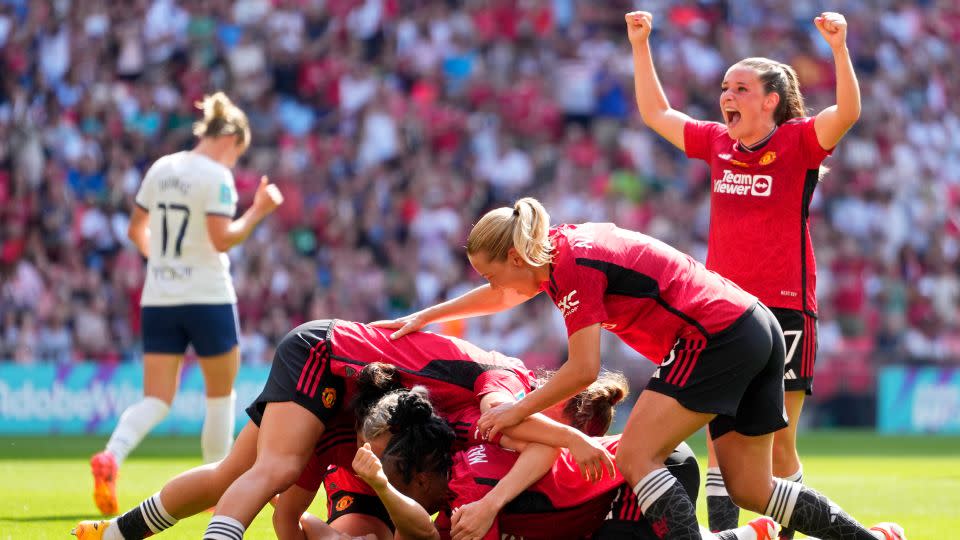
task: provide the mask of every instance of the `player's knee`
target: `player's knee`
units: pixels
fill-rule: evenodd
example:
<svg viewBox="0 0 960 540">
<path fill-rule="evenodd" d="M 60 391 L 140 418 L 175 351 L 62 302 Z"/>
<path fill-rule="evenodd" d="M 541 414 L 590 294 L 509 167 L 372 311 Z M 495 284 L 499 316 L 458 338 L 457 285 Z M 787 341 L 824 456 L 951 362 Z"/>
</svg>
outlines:
<svg viewBox="0 0 960 540">
<path fill-rule="evenodd" d="M 267 461 L 259 462 L 254 466 L 255 474 L 265 479 L 272 489 L 277 493 L 284 491 L 296 482 L 300 475 L 304 464 L 301 460 L 293 456 L 280 457 L 272 458 Z"/>
<path fill-rule="evenodd" d="M 645 456 L 634 450 L 620 446 L 616 455 L 616 464 L 621 473 L 630 486 L 634 486 L 648 474 L 656 469 L 664 467 L 663 460 L 659 460 Z"/>
</svg>

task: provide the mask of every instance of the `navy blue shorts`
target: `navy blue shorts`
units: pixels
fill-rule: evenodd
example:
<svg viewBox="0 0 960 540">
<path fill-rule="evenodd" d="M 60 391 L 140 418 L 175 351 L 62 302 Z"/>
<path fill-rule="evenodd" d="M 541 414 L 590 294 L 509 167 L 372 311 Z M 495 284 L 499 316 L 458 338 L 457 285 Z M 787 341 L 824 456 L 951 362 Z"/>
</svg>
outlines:
<svg viewBox="0 0 960 540">
<path fill-rule="evenodd" d="M 226 353 L 238 344 L 239 333 L 237 312 L 235 304 L 191 304 L 172 306 L 145 306 L 141 308 L 142 320 L 142 334 L 145 353 L 174 354 L 184 354 L 188 345 L 192 344 L 197 355 L 204 357 L 214 356 Z"/>
</svg>

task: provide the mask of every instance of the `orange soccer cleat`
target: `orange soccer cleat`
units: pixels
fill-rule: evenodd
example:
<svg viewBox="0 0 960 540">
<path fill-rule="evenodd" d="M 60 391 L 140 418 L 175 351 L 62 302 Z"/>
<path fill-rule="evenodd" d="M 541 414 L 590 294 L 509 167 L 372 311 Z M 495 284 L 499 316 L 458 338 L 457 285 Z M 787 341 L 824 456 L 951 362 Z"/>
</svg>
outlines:
<svg viewBox="0 0 960 540">
<path fill-rule="evenodd" d="M 115 457 L 106 450 L 93 456 L 90 461 L 91 469 L 94 479 L 94 500 L 97 507 L 104 516 L 111 516 L 118 513 L 118 503 L 116 493 L 116 480 L 118 469 Z"/>
<path fill-rule="evenodd" d="M 77 524 L 75 528 L 71 530 L 71 534 L 77 537 L 78 540 L 101 540 L 105 531 L 113 524 L 109 521 L 103 520 L 97 521 L 83 521 Z"/>
</svg>

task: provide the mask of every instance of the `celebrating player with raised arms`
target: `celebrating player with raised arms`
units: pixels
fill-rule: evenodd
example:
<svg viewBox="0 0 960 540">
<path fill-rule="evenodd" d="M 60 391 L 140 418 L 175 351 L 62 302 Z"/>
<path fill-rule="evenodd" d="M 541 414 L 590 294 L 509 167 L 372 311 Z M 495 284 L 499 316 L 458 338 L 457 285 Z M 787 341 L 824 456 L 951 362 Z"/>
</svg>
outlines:
<svg viewBox="0 0 960 540">
<path fill-rule="evenodd" d="M 203 119 L 195 124 L 193 133 L 201 139 L 193 150 L 163 156 L 148 169 L 138 193 L 127 234 L 148 261 L 146 281 L 141 298 L 143 343 L 144 399 L 125 409 L 105 448 L 90 460 L 95 482 L 94 501 L 104 516 L 118 512 L 115 483 L 119 466 L 150 430 L 166 416 L 177 390 L 180 369 L 187 346 L 193 344 L 205 381 L 207 400 L 201 440 L 204 461 L 208 463 L 225 458 L 233 440 L 235 394 L 232 387 L 239 367 L 237 299 L 229 272 L 229 259 L 225 252 L 247 238 L 257 224 L 284 201 L 278 189 L 263 178 L 251 206 L 239 219 L 233 219 L 238 198 L 231 169 L 249 145 L 251 136 L 247 116 L 219 91 L 196 105 L 203 111 Z"/>
<path fill-rule="evenodd" d="M 698 121 L 671 108 L 656 76 L 649 41 L 653 20 L 651 13 L 635 12 L 625 15 L 633 52 L 636 101 L 645 123 L 690 157 L 705 160 L 710 166 L 711 204 L 707 267 L 729 278 L 769 306 L 781 325 L 788 346 L 784 378 L 789 426 L 774 434 L 774 475 L 800 482 L 803 470 L 796 450 L 797 426 L 805 396 L 812 392 L 817 340 L 816 268 L 808 221 L 809 205 L 819 179 L 821 163 L 860 116 L 861 106 L 858 84 L 846 44 L 847 23 L 839 13 L 822 13 L 813 22 L 832 50 L 836 69 L 836 104 L 808 118 L 796 73 L 791 66 L 765 58 L 745 58 L 729 68 L 722 82 L 719 103 L 724 123 Z M 725 491 L 711 446 L 707 483 L 708 504 L 711 529 L 720 530 L 736 524 L 739 512 Z M 786 528 L 780 538 L 792 538 L 792 531 Z"/>
<path fill-rule="evenodd" d="M 756 297 L 677 250 L 653 238 L 609 224 L 591 223 L 550 227 L 548 213 L 536 199 L 523 198 L 512 207 L 497 208 L 484 215 L 470 232 L 465 249 L 472 265 L 489 283 L 461 296 L 397 320 L 378 324 L 397 329 L 397 339 L 430 323 L 500 312 L 546 291 L 564 317 L 568 335 L 568 360 L 548 382 L 515 403 L 501 405 L 483 414 L 478 427 L 491 435 L 573 395 L 595 379 L 600 367 L 600 332 L 603 327 L 659 366 L 631 412 L 617 454 L 617 465 L 636 494 L 646 519 L 661 524 L 662 537 L 672 540 L 701 538 L 692 501 L 663 466 L 664 460 L 680 443 L 708 423 L 714 436 L 718 461 L 731 494 L 741 507 L 773 517 L 777 522 L 818 538 L 839 540 L 884 538 L 868 531 L 821 494 L 798 483 L 772 477 L 772 433 L 786 426 L 783 401 L 784 337 L 776 318 Z"/>
</svg>

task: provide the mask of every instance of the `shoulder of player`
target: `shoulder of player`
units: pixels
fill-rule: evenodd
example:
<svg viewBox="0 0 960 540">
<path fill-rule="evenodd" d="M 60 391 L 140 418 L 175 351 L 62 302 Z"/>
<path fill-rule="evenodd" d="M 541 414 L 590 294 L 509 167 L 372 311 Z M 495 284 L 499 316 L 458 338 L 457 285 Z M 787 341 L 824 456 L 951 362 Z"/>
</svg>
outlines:
<svg viewBox="0 0 960 540">
<path fill-rule="evenodd" d="M 778 135 L 784 136 L 788 134 L 792 136 L 799 134 L 802 130 L 807 128 L 807 126 L 812 126 L 815 119 L 815 117 L 800 117 L 788 120 L 778 127 Z"/>
<path fill-rule="evenodd" d="M 712 121 L 696 121 L 696 120 L 689 123 L 693 124 L 699 132 L 714 141 L 719 140 L 732 140 L 729 136 L 727 128 L 723 123 Z"/>
</svg>

